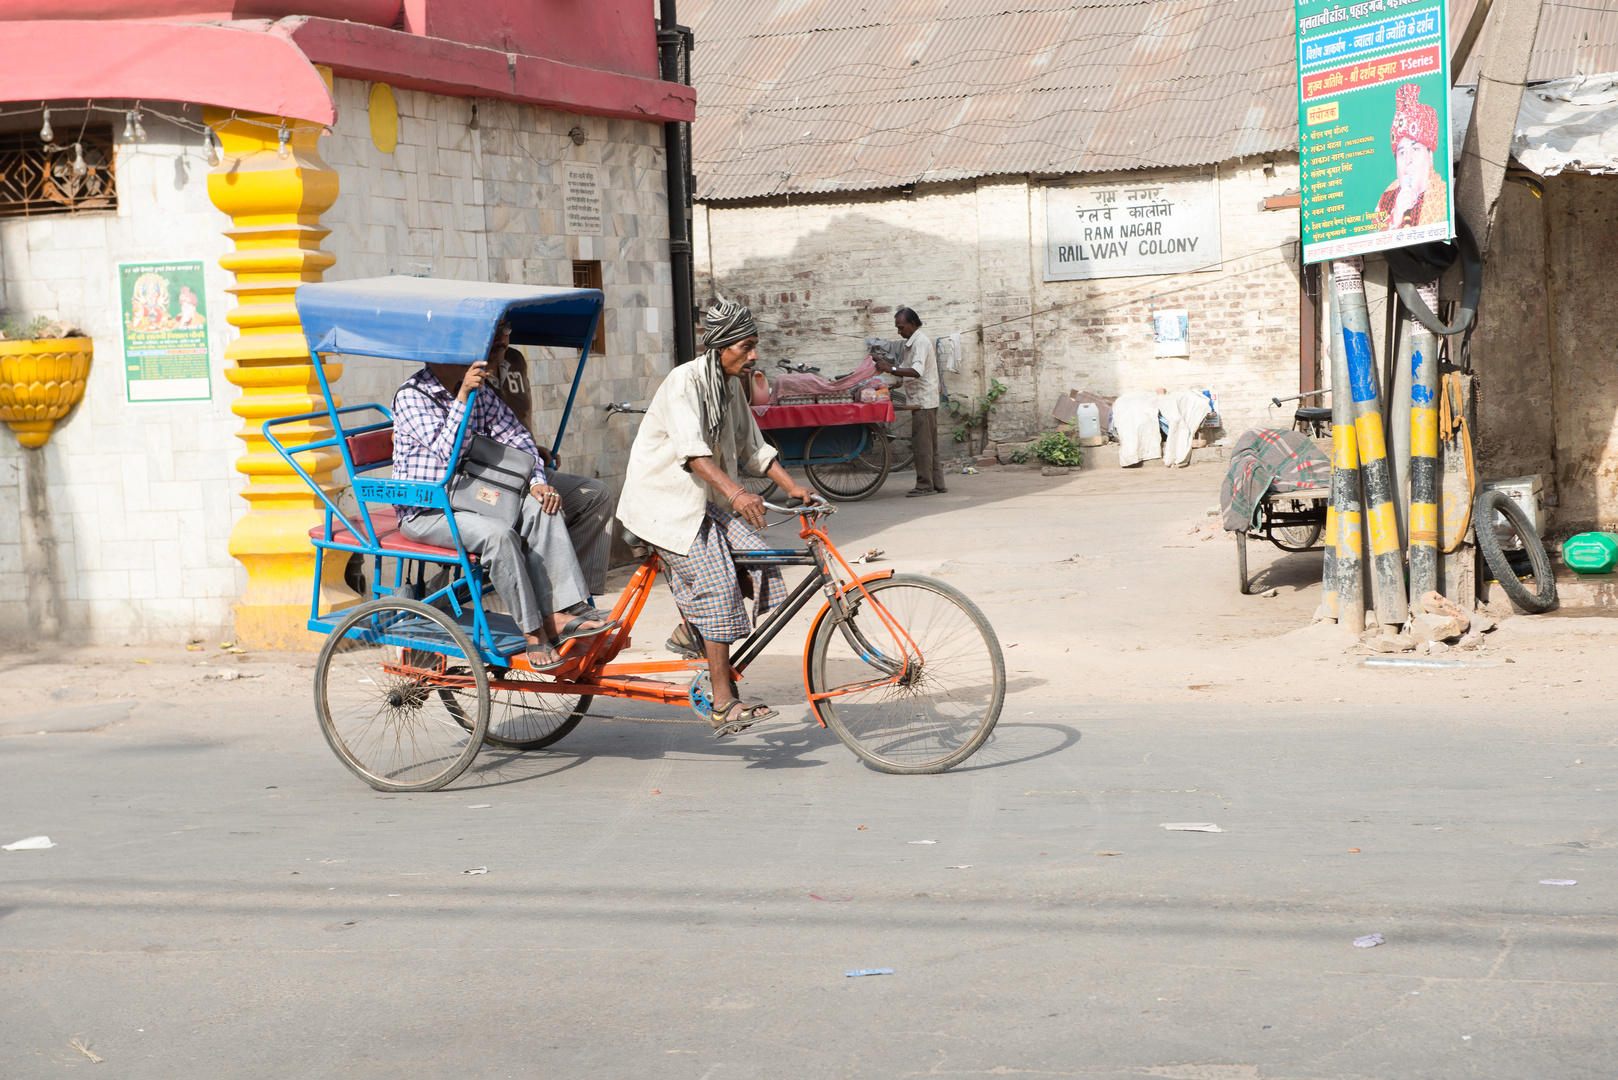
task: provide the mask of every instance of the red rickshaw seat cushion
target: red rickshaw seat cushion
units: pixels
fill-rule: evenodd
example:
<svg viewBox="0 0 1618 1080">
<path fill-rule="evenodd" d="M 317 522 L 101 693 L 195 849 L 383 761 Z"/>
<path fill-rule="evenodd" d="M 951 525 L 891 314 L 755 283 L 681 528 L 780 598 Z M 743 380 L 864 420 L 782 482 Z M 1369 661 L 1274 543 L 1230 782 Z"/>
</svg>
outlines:
<svg viewBox="0 0 1618 1080">
<path fill-rule="evenodd" d="M 406 556 L 418 555 L 456 558 L 456 549 L 415 542 L 404 536 L 399 530 L 399 522 L 395 509 L 372 505 L 369 512 L 380 545 L 384 550 Z M 340 519 L 334 519 L 332 542 L 350 546 L 366 546 L 362 538 L 357 536 L 350 530 L 341 526 Z M 326 528 L 322 525 L 309 529 L 311 539 L 324 541 Z M 477 554 L 469 553 L 470 561 L 478 562 Z"/>
</svg>

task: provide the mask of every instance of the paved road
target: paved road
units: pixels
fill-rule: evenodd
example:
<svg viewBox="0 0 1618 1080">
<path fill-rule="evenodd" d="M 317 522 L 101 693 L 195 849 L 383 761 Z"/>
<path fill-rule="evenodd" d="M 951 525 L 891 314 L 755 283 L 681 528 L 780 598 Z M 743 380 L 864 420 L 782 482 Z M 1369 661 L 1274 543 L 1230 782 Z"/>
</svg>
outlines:
<svg viewBox="0 0 1618 1080">
<path fill-rule="evenodd" d="M 878 543 L 901 570 L 940 571 L 983 602 L 1007 642 L 1012 692 L 997 738 L 964 767 L 938 778 L 873 773 L 792 707 L 776 725 L 726 744 L 691 726 L 589 722 L 549 753 L 485 754 L 452 791 L 415 797 L 376 794 L 344 772 L 319 738 L 308 707 L 308 657 L 206 656 L 259 678 L 199 684 L 196 654 L 148 649 L 0 657 L 11 697 L 0 713 L 0 841 L 48 833 L 57 848 L 0 854 L 0 1078 L 19 1080 L 84 1068 L 103 1078 L 649 1076 L 696 1080 L 1004 1074 L 1182 1080 L 1611 1076 L 1618 997 L 1614 709 L 1597 689 L 1605 638 L 1512 653 L 1518 665 L 1429 674 L 1363 671 L 1310 638 L 1269 654 L 1254 649 L 1307 616 L 1308 556 L 1275 567 L 1299 580 L 1275 600 L 1233 597 L 1224 545 L 1176 538 L 1209 501 L 1210 477 L 1190 471 L 1049 483 L 1017 474 L 963 478 L 950 497 L 865 503 L 836 519 L 850 553 Z M 784 702 L 797 641 L 781 643 L 753 680 Z M 1167 822 L 1217 822 L 1220 834 L 1165 832 Z M 657 608 L 642 643 L 659 640 L 669 613 Z M 892 967 L 895 974 L 848 979 L 845 970 Z M 68 1045 L 77 1037 L 106 1061 L 98 1066 Z M 1387 944 L 1356 950 L 1352 938 L 1373 932 Z"/>
<path fill-rule="evenodd" d="M 1019 1073 L 1082 1077 L 1610 1077 L 1616 1010 L 1612 768 L 1571 762 L 1610 753 L 1614 709 L 1589 709 L 1529 738 L 1505 714 L 1335 708 L 1306 719 L 1276 707 L 1173 716 L 1151 707 L 1016 710 L 978 760 L 944 777 L 892 777 L 867 770 L 825 733 L 793 723 L 721 746 L 692 726 L 589 723 L 552 753 L 485 756 L 451 793 L 378 795 L 349 778 L 294 709 L 259 706 L 210 723 L 150 704 L 102 732 L 6 738 L 0 818 L 12 834 L 50 833 L 58 848 L 1 855 L 0 1075 L 43 1078 L 89 1062 L 67 1044 L 82 1036 L 107 1077 L 877 1077 Z M 1162 822 L 1217 822 L 1222 834 L 1166 833 Z M 846 978 L 846 969 L 893 967 L 892 976 Z M 1387 944 L 1356 950 L 1352 938 L 1376 931 Z"/>
</svg>

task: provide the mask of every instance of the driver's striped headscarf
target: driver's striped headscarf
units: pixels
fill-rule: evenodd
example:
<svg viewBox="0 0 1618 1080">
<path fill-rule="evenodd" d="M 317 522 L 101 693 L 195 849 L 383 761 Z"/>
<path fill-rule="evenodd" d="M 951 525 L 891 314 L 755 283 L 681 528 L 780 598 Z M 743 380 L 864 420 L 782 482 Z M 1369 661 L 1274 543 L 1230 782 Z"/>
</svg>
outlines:
<svg viewBox="0 0 1618 1080">
<path fill-rule="evenodd" d="M 728 379 L 724 371 L 719 354 L 720 350 L 758 334 L 750 308 L 721 298 L 706 312 L 703 342 L 704 354 L 698 362 L 704 366 L 698 381 L 701 421 L 705 439 L 711 448 L 717 451 L 719 434 L 723 423 Z"/>
</svg>

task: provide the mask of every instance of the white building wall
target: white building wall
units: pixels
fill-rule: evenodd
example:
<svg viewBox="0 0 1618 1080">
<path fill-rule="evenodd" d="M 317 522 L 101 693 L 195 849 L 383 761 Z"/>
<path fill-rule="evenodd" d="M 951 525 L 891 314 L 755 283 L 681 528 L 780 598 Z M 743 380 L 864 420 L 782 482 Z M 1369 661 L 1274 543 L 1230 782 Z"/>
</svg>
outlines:
<svg viewBox="0 0 1618 1080">
<path fill-rule="evenodd" d="M 234 468 L 242 423 L 228 408 L 239 392 L 223 378 L 223 349 L 236 333 L 223 318 L 234 302 L 218 259 L 232 247 L 222 232 L 230 223 L 208 200 L 206 155 L 201 138 L 146 112 L 147 142 L 118 146 L 119 209 L 111 212 L 0 221 L 0 307 L 20 315 L 43 314 L 76 322 L 95 339 L 96 356 L 84 402 L 56 429 L 42 456 L 49 479 L 49 532 L 56 540 L 53 581 L 67 637 L 92 642 L 180 640 L 231 634 L 232 606 L 246 586 L 245 572 L 226 550 L 231 527 L 248 508 L 237 495 L 246 481 Z M 591 359 L 562 448 L 564 470 L 599 477 L 620 488 L 634 421 L 605 415 L 607 401 L 647 401 L 672 362 L 672 310 L 661 124 L 573 115 L 506 103 L 481 102 L 479 131 L 469 130 L 469 101 L 397 90 L 401 132 L 395 152 L 384 155 L 371 140 L 367 107 L 371 83 L 338 79 L 339 120 L 319 151 L 340 174 L 340 198 L 321 220 L 333 231 L 322 246 L 337 257 L 325 280 L 404 274 L 572 286 L 572 259 L 601 259 L 607 300 L 605 355 Z M 213 361 L 211 401 L 177 404 L 127 405 L 122 375 L 117 263 L 152 260 L 199 260 L 204 263 Z M 24 453 L 9 433 L 0 434 L 0 641 L 27 642 L 37 631 L 40 611 L 30 612 L 23 551 Z M 560 166 L 566 160 L 600 164 L 605 237 L 562 236 Z M 553 438 L 577 360 L 532 349 L 536 432 L 544 444 Z M 347 403 L 388 402 L 408 371 L 393 363 L 350 357 L 336 389 Z M 589 133 L 582 147 L 566 136 L 575 125 Z M 198 122 L 201 110 L 191 105 L 181 115 Z M 52 119 L 60 132 L 67 124 L 59 110 Z"/>
<path fill-rule="evenodd" d="M 894 337 L 892 312 L 899 306 L 915 307 L 930 335 L 963 334 L 964 373 L 949 377 L 952 393 L 983 394 L 992 377 L 1009 386 L 990 427 L 997 439 L 1020 439 L 1054 427 L 1050 410 L 1071 388 L 1109 395 L 1144 388 L 1218 390 L 1227 431 L 1270 423 L 1268 397 L 1296 391 L 1298 347 L 1297 213 L 1261 211 L 1261 199 L 1298 186 L 1296 157 L 1276 157 L 1266 174 L 1266 161 L 1229 162 L 1219 167 L 1222 262 L 1207 272 L 1075 282 L 1042 281 L 1043 208 L 1039 187 L 1021 176 L 919 186 L 911 197 L 890 191 L 699 206 L 696 245 L 699 296 L 717 293 L 751 304 L 761 327 L 761 350 L 768 370 L 780 358 L 819 365 L 826 375 L 847 372 L 863 357 L 865 336 Z M 1190 312 L 1192 354 L 1188 361 L 1153 358 L 1152 308 L 1184 307 Z M 1085 177 L 1098 183 L 1143 176 L 1138 173 Z M 1144 174 L 1164 181 L 1189 174 L 1165 170 Z"/>
</svg>

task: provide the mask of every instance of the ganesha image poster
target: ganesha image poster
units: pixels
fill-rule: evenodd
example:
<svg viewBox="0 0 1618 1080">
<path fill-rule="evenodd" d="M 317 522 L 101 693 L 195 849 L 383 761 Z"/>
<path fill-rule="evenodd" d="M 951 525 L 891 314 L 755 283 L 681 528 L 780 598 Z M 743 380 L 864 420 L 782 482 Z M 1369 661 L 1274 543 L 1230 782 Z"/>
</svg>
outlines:
<svg viewBox="0 0 1618 1080">
<path fill-rule="evenodd" d="M 128 400 L 132 403 L 201 400 L 211 398 L 210 355 L 203 263 L 199 261 L 125 264 L 119 265 L 122 327 Z"/>
</svg>

